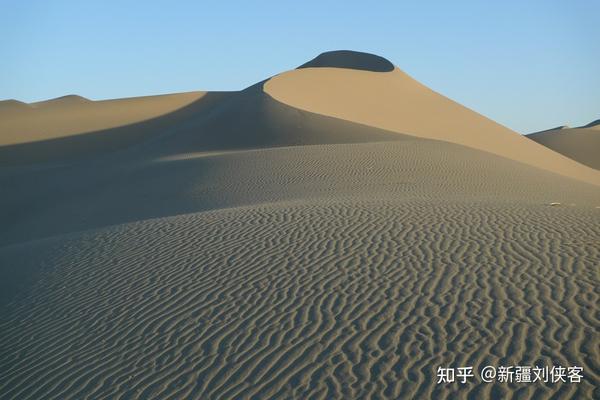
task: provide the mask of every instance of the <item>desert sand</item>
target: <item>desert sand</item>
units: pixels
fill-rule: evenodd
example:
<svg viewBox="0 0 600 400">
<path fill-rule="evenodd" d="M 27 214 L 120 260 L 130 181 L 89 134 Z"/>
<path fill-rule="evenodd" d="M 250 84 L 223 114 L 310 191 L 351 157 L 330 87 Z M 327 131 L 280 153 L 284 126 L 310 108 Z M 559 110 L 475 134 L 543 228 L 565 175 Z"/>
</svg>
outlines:
<svg viewBox="0 0 600 400">
<path fill-rule="evenodd" d="M 520 135 L 462 106 L 422 85 L 397 68 L 381 72 L 388 65 L 380 66 L 382 60 L 377 60 L 371 65 L 366 65 L 360 68 L 331 68 L 351 64 L 356 60 L 344 52 L 339 52 L 329 65 L 319 61 L 320 56 L 310 62 L 319 67 L 301 68 L 275 76 L 265 84 L 265 91 L 277 100 L 294 107 L 313 112 L 405 134 L 456 143 L 492 153 L 591 183 L 600 184 L 600 174 L 565 157 L 560 157 L 541 146 L 534 146 Z M 368 67 L 380 73 L 372 74 Z"/>
<path fill-rule="evenodd" d="M 222 399 L 595 398 L 600 382 L 599 272 L 600 256 L 600 173 L 501 126 L 420 85 L 382 57 L 353 52 L 332 52 L 241 91 L 181 95 L 174 110 L 157 98 L 151 111 L 138 103 L 124 125 L 100 126 L 78 114 L 85 100 L 62 101 L 55 130 L 32 129 L 19 138 L 19 127 L 0 130 L 0 222 L 0 399 Z M 437 384 L 436 368 L 486 365 L 583 366 L 582 383 L 483 383 L 477 378 L 465 384 Z M 11 101 L 3 106 L 14 110 L 30 106 Z"/>
<path fill-rule="evenodd" d="M 63 161 L 70 158 L 82 158 L 102 150 L 111 151 L 133 144 L 142 139 L 148 139 L 151 133 L 166 129 L 171 123 L 172 116 L 157 120 L 161 116 L 173 114 L 176 109 L 180 113 L 191 112 L 186 107 L 203 96 L 205 92 L 192 92 L 175 94 L 100 101 L 92 101 L 80 96 L 72 95 L 35 103 L 28 104 L 12 100 L 0 101 L 0 163 L 10 163 L 27 164 L 50 161 Z M 30 143 L 37 143 L 37 151 L 32 147 Z M 152 120 L 150 124 L 143 121 Z"/>
<path fill-rule="evenodd" d="M 530 134 L 526 136 L 538 143 L 543 145 L 580 163 L 600 171 L 600 120 L 596 120 L 582 127 L 571 128 L 567 126 L 563 126 Z"/>
</svg>

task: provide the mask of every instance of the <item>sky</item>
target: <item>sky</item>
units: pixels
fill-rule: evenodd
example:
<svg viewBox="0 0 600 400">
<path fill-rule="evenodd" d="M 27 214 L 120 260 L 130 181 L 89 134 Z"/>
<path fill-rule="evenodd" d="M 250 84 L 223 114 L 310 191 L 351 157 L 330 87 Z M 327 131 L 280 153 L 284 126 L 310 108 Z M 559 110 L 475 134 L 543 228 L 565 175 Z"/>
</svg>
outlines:
<svg viewBox="0 0 600 400">
<path fill-rule="evenodd" d="M 94 100 L 197 90 L 238 90 L 280 72 L 294 68 L 324 51 L 342 49 L 363 51 L 381 55 L 430 88 L 521 133 L 527 133 L 560 125 L 582 125 L 600 117 L 600 0 L 529 1 L 393 1 L 389 2 L 341 1 L 196 1 L 66 1 L 0 0 L 0 98 L 32 102 L 69 94 L 78 94 Z"/>
</svg>

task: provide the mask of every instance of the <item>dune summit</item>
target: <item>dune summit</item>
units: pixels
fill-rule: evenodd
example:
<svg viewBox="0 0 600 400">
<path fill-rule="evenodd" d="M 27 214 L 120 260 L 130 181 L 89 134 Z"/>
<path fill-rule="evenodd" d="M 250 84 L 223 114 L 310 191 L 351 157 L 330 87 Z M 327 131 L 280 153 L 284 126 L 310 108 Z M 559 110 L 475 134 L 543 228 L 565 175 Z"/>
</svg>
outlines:
<svg viewBox="0 0 600 400">
<path fill-rule="evenodd" d="M 600 262 L 600 190 L 596 172 L 431 91 L 376 55 L 344 51 L 326 53 L 297 68 L 236 92 L 202 92 L 99 102 L 73 97 L 34 104 L 0 102 L 0 116 L 11 117 L 0 129 L 0 399 L 308 399 L 353 399 L 594 398 L 599 386 L 600 333 L 598 266 Z M 581 367 L 584 375 L 580 383 L 483 383 L 476 375 L 485 366 Z M 438 384 L 438 367 L 472 367 L 476 376 L 467 383 Z"/>
<path fill-rule="evenodd" d="M 344 50 L 326 52 L 319 55 L 312 60 L 298 67 L 298 69 L 307 68 L 341 68 L 379 72 L 389 72 L 394 70 L 394 65 L 388 60 L 379 56 L 367 53 Z"/>
</svg>

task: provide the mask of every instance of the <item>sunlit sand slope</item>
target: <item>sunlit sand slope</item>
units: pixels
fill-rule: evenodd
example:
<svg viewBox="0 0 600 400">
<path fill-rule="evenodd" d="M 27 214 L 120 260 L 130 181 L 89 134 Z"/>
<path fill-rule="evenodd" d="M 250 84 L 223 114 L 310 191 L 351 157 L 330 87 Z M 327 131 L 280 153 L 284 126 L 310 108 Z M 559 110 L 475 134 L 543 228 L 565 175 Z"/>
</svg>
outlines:
<svg viewBox="0 0 600 400">
<path fill-rule="evenodd" d="M 377 55 L 371 64 L 371 68 L 356 68 L 354 52 L 334 52 L 333 57 L 326 53 L 304 67 L 277 75 L 266 82 L 265 91 L 276 99 L 291 106 L 316 113 L 335 117 L 400 133 L 447 141 L 486 151 L 588 182 L 600 185 L 600 173 L 530 141 L 518 134 L 437 93 L 416 81 L 397 68 L 388 72 L 381 72 L 386 67 Z"/>
</svg>

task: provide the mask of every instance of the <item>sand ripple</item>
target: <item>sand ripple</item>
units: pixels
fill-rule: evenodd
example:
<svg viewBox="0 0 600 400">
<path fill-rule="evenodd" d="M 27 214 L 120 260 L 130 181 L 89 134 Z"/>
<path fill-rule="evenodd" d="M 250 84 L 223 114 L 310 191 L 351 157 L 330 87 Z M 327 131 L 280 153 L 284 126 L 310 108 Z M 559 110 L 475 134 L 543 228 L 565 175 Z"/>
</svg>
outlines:
<svg viewBox="0 0 600 400">
<path fill-rule="evenodd" d="M 595 209 L 544 207 L 484 203 L 364 200 L 277 204 L 199 213 L 139 222 L 0 248 L 0 261 L 39 267 L 36 283 L 13 299 L 0 314 L 0 399 L 196 398 L 200 399 L 329 398 L 531 398 L 594 398 L 600 382 L 600 319 L 598 314 L 600 245 L 599 216 Z M 478 384 L 436 386 L 435 371 L 439 365 L 472 365 L 477 368 L 487 364 L 579 365 L 585 368 L 585 381 L 579 384 Z"/>
</svg>

